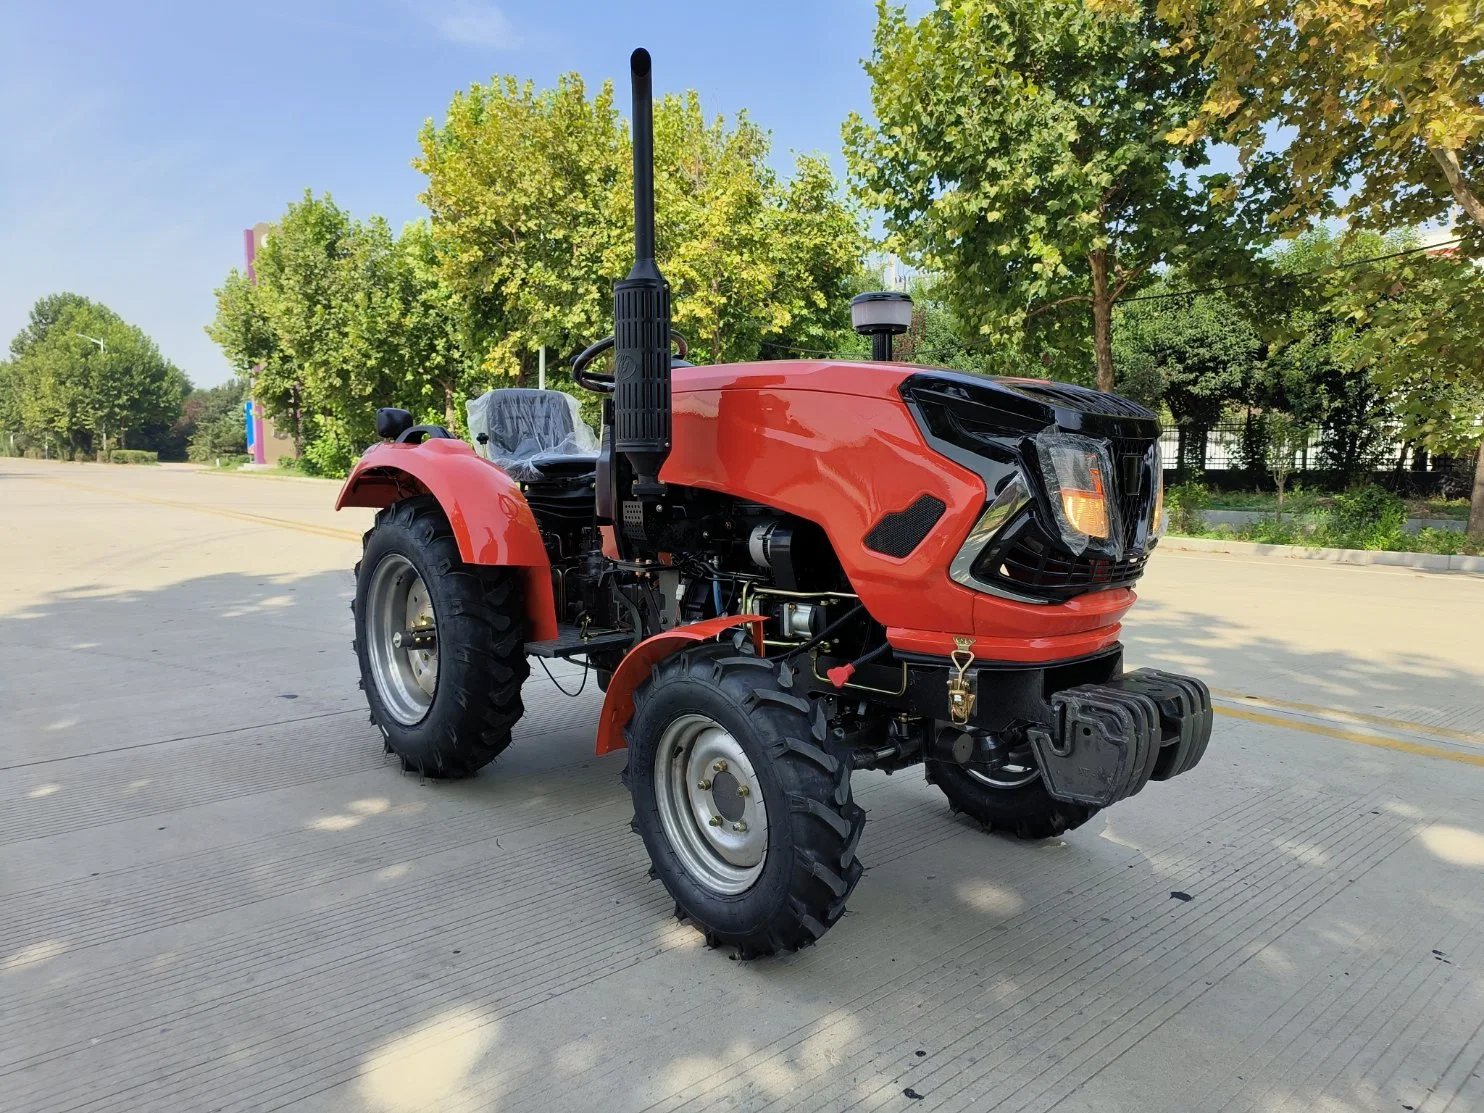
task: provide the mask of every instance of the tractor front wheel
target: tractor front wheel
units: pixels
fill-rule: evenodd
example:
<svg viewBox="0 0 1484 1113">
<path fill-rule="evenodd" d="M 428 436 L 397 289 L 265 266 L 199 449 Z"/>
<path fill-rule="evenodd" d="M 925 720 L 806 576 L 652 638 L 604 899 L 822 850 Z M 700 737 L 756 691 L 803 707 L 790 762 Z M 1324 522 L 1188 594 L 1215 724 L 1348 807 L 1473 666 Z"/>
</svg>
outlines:
<svg viewBox="0 0 1484 1113">
<path fill-rule="evenodd" d="M 401 758 L 404 769 L 439 778 L 469 777 L 509 745 L 512 729 L 523 713 L 521 687 L 530 670 L 524 654 L 524 613 L 516 569 L 463 564 L 446 515 L 432 496 L 418 496 L 383 509 L 365 538 L 363 556 L 356 568 L 355 648 L 372 721 L 381 729 L 387 750 Z"/>
<path fill-rule="evenodd" d="M 816 940 L 840 918 L 863 869 L 855 853 L 866 815 L 851 799 L 848 761 L 832 746 L 823 714 L 810 702 L 783 689 L 774 664 L 714 643 L 685 651 L 663 661 L 635 694 L 636 711 L 626 734 L 630 748 L 627 778 L 635 809 L 635 827 L 643 839 L 657 877 L 676 901 L 677 914 L 692 921 L 710 945 L 734 945 L 743 957 L 795 950 Z"/>
<path fill-rule="evenodd" d="M 975 819 L 985 830 L 1006 832 L 1022 839 L 1033 840 L 1058 836 L 1078 827 L 1098 813 L 1098 807 L 1059 800 L 1050 795 L 1030 752 L 1026 749 L 995 765 L 975 763 L 963 765 L 951 760 L 926 759 L 926 774 L 928 781 L 937 785 L 947 798 L 951 809 Z"/>
</svg>

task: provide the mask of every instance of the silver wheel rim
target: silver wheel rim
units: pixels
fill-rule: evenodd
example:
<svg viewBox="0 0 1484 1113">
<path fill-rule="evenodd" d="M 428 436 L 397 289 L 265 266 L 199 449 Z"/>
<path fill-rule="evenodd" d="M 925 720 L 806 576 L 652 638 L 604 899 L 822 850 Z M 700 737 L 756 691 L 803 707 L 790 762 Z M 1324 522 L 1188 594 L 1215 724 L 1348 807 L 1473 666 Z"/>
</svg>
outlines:
<svg viewBox="0 0 1484 1113">
<path fill-rule="evenodd" d="M 729 732 L 707 716 L 694 713 L 678 717 L 665 728 L 656 751 L 653 774 L 658 812 L 666 838 L 688 873 L 699 883 L 722 895 L 743 893 L 755 883 L 765 865 L 768 841 L 768 816 L 757 775 L 743 748 Z"/>
<path fill-rule="evenodd" d="M 1000 789 L 1008 789 L 1020 787 L 1035 781 L 1040 775 L 1038 768 L 1028 759 L 1018 761 L 1013 758 L 994 766 L 977 767 L 971 764 L 965 767 L 970 777 L 989 787 Z"/>
<path fill-rule="evenodd" d="M 413 726 L 425 717 L 436 693 L 438 670 L 438 649 L 436 639 L 436 618 L 426 585 L 410 561 L 399 553 L 389 553 L 376 565 L 366 598 L 366 634 L 371 677 L 383 705 L 399 724 Z M 421 647 L 413 646 L 411 635 L 432 641 Z"/>
</svg>

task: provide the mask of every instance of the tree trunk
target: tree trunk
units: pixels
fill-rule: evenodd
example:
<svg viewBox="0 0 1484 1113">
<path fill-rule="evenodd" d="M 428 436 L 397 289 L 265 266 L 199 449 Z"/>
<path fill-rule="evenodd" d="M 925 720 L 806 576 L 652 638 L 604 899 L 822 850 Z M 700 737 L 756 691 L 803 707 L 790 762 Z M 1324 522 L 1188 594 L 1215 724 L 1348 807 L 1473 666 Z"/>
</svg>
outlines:
<svg viewBox="0 0 1484 1113">
<path fill-rule="evenodd" d="M 1100 249 L 1089 254 L 1093 283 L 1092 307 L 1093 321 L 1093 335 L 1097 374 L 1097 388 L 1102 391 L 1113 392 L 1115 384 L 1111 339 L 1111 321 L 1112 299 L 1109 292 L 1109 261 L 1107 249 Z"/>
<path fill-rule="evenodd" d="M 1484 202 L 1473 193 L 1463 178 L 1457 151 L 1449 148 L 1430 147 L 1429 150 L 1441 168 L 1456 201 L 1472 221 L 1484 229 Z"/>
<path fill-rule="evenodd" d="M 1466 527 L 1467 533 L 1484 539 L 1484 438 L 1481 438 L 1476 458 L 1471 497 L 1470 510 Z"/>
<path fill-rule="evenodd" d="M 454 394 L 452 385 L 447 382 L 442 383 L 444 398 L 444 410 L 445 426 L 452 429 L 458 425 L 457 414 L 454 402 Z"/>
</svg>

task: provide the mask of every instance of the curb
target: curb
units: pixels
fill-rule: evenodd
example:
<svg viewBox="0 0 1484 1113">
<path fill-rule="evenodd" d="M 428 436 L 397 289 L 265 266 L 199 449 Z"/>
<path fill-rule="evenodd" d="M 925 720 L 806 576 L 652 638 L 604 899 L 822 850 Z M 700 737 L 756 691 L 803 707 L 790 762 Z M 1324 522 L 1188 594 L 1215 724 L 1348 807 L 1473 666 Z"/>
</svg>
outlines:
<svg viewBox="0 0 1484 1113">
<path fill-rule="evenodd" d="M 1266 544 L 1167 535 L 1160 542 L 1160 547 L 1177 550 L 1316 560 L 1359 565 L 1379 565 L 1409 567 L 1437 571 L 1458 571 L 1484 574 L 1484 556 L 1473 556 L 1361 550 Z"/>
</svg>

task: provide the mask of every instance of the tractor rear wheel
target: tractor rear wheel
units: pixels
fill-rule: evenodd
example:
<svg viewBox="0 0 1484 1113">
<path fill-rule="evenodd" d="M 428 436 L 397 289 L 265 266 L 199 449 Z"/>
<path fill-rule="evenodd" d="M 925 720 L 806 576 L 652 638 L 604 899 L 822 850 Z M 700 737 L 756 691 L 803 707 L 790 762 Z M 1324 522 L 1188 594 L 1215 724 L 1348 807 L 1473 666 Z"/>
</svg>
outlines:
<svg viewBox="0 0 1484 1113">
<path fill-rule="evenodd" d="M 384 735 L 386 749 L 400 758 L 404 769 L 439 778 L 469 777 L 509 745 L 512 729 L 523 713 L 521 686 L 530 671 L 524 653 L 524 612 L 516 569 L 463 564 L 446 515 L 432 496 L 417 496 L 380 510 L 373 528 L 365 536 L 362 560 L 356 565 L 355 648 L 372 720 Z"/>
<path fill-rule="evenodd" d="M 976 763 L 961 765 L 955 761 L 928 758 L 925 764 L 927 780 L 937 785 L 947 798 L 951 809 L 967 815 L 981 824 L 985 830 L 1006 832 L 1022 839 L 1033 840 L 1055 837 L 1077 828 L 1097 814 L 1098 807 L 1059 800 L 1049 794 L 1029 751 L 995 766 Z"/>
<path fill-rule="evenodd" d="M 679 653 L 661 662 L 635 694 L 636 711 L 626 733 L 630 753 L 626 775 L 635 808 L 635 828 L 642 837 L 657 877 L 675 900 L 677 915 L 690 920 L 712 945 L 734 945 L 743 957 L 794 950 L 814 942 L 839 919 L 863 869 L 855 853 L 866 814 L 851 798 L 848 760 L 833 746 L 821 710 L 781 686 L 775 665 L 761 658 L 741 655 L 730 645 L 709 644 Z"/>
</svg>

